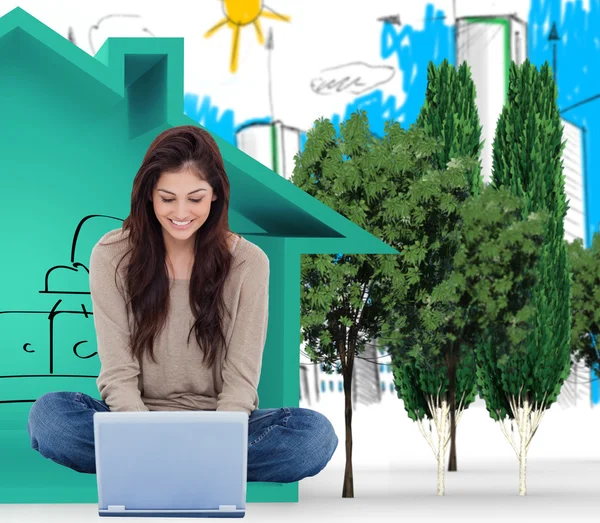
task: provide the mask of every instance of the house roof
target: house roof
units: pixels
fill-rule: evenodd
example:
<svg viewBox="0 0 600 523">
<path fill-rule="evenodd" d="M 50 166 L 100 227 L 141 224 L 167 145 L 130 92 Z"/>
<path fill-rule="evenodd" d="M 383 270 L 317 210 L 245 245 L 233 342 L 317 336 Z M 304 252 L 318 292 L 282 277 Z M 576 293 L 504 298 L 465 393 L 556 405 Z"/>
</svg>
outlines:
<svg viewBox="0 0 600 523">
<path fill-rule="evenodd" d="M 149 114 L 147 121 L 138 124 L 137 119 L 129 118 L 130 128 L 137 124 L 140 129 L 130 129 L 130 139 L 145 139 L 149 144 L 152 138 L 165 128 L 182 125 L 200 125 L 183 113 L 183 72 L 184 38 L 109 38 L 93 57 L 18 6 L 0 18 L 0 42 L 29 35 L 29 48 L 43 52 L 57 60 L 66 60 L 81 72 L 91 96 L 102 95 L 104 100 L 114 104 L 122 103 L 135 90 L 151 82 L 148 93 L 156 100 L 156 91 L 164 98 L 161 108 L 148 111 L 148 104 L 130 109 L 137 118 Z M 230 213 L 238 223 L 242 222 L 253 228 L 254 233 L 286 238 L 292 250 L 298 253 L 366 253 L 399 254 L 396 250 L 330 208 L 217 135 L 211 132 L 222 153 L 231 185 Z"/>
</svg>

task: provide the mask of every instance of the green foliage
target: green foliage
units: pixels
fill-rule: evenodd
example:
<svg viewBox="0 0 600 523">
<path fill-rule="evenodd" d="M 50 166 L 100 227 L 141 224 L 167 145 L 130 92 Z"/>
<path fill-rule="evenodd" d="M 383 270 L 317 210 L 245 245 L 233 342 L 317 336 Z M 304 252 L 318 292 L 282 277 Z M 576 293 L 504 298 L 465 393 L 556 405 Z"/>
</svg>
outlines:
<svg viewBox="0 0 600 523">
<path fill-rule="evenodd" d="M 600 358 L 597 350 L 592 347 L 591 333 L 596 336 L 600 336 L 600 234 L 594 233 L 591 248 L 585 250 L 581 239 L 577 239 L 573 242 L 566 244 L 573 275 L 571 286 L 571 353 L 574 361 L 584 361 L 587 367 L 594 370 L 596 374 L 600 379 L 600 369 L 598 365 Z M 600 350 L 600 339 L 597 339 L 597 349 Z"/>
<path fill-rule="evenodd" d="M 547 407 L 555 401 L 570 370 L 570 270 L 564 242 L 564 220 L 567 210 L 562 161 L 562 153 L 565 144 L 562 140 L 562 126 L 556 102 L 556 88 L 548 63 L 544 64 L 539 71 L 527 60 L 519 67 L 513 62 L 510 66 L 508 99 L 498 120 L 493 149 L 493 171 L 492 182 L 495 187 L 506 187 L 513 194 L 523 199 L 523 219 L 533 212 L 545 211 L 549 214 L 538 268 L 538 283 L 531 289 L 531 332 L 522 342 L 513 344 L 502 374 L 502 387 L 505 392 L 516 396 L 520 393 L 531 402 L 545 401 Z M 494 345 L 508 341 L 492 339 Z"/>
<path fill-rule="evenodd" d="M 475 353 L 472 346 L 468 343 L 461 341 L 458 346 L 459 347 L 458 360 L 461 364 L 457 366 L 457 372 L 456 379 L 457 387 L 456 396 L 457 406 L 462 404 L 462 407 L 467 408 L 470 404 L 474 402 L 477 395 L 476 364 Z"/>
<path fill-rule="evenodd" d="M 399 395 L 403 400 L 404 407 L 411 419 L 415 421 L 428 417 L 429 419 L 433 419 L 433 414 L 430 410 L 424 394 L 420 381 L 421 373 L 415 360 L 410 359 L 399 364 L 393 364 L 393 369 L 396 385 Z M 440 384 L 443 384 L 446 376 L 444 372 L 440 372 L 439 375 Z"/>
<path fill-rule="evenodd" d="M 507 188 L 486 186 L 481 196 L 467 201 L 461 210 L 463 221 L 463 242 L 455 258 L 455 280 L 458 299 L 468 310 L 464 325 L 461 337 L 464 343 L 475 348 L 478 386 L 491 417 L 497 420 L 502 419 L 510 412 L 506 392 L 517 393 L 520 386 L 515 370 L 529 362 L 521 353 L 535 321 L 531 294 L 538 281 L 537 267 L 541 256 L 545 228 L 549 219 L 547 212 L 531 213 L 523 220 L 525 204 L 523 199 L 511 194 Z"/>
<path fill-rule="evenodd" d="M 562 124 L 556 102 L 557 92 L 550 68 L 546 61 L 538 73 L 535 66 L 527 60 L 519 67 L 513 61 L 510 66 L 508 99 L 499 118 L 493 145 L 493 162 L 492 185 L 510 187 L 512 193 L 525 199 L 524 216 L 543 208 L 551 214 L 554 234 L 562 243 L 564 235 L 564 218 L 568 209 L 564 187 L 562 154 L 565 144 L 562 139 Z"/>
<path fill-rule="evenodd" d="M 444 391 L 448 389 L 448 377 L 445 368 L 440 368 L 434 369 L 430 368 L 422 369 L 416 359 L 410 358 L 397 361 L 397 354 L 391 358 L 398 395 L 401 398 L 409 418 L 415 421 L 425 418 L 433 419 L 434 414 L 431 410 L 425 398 L 425 394 L 432 394 L 434 397 L 439 391 L 442 396 Z M 437 385 L 432 389 L 430 386 L 432 382 Z"/>
<path fill-rule="evenodd" d="M 480 194 L 483 187 L 479 157 L 483 146 L 481 139 L 481 127 L 476 104 L 476 89 L 470 74 L 470 68 L 465 61 L 457 69 L 445 59 L 437 68 L 430 60 L 428 67 L 428 79 L 424 104 L 416 121 L 416 125 L 423 128 L 429 136 L 440 138 L 443 146 L 434 156 L 437 169 L 444 169 L 453 158 L 468 156 L 478 160 L 466 175 L 473 195 Z"/>
<path fill-rule="evenodd" d="M 447 399 L 449 387 L 448 356 L 453 347 L 457 347 L 456 337 L 448 326 L 449 319 L 456 313 L 457 305 L 453 300 L 454 292 L 450 279 L 453 269 L 452 259 L 459 245 L 460 237 L 459 214 L 461 203 L 468 195 L 469 188 L 465 176 L 477 162 L 469 157 L 451 160 L 445 170 L 431 170 L 423 175 L 418 172 L 409 187 L 405 198 L 406 212 L 410 226 L 401 230 L 404 248 L 398 262 L 400 274 L 404 280 L 404 299 L 396 299 L 395 310 L 406 321 L 403 330 L 396 334 L 401 338 L 388 343 L 395 372 L 399 376 L 401 394 L 410 417 L 419 419 L 425 412 L 430 417 L 431 413 L 419 403 L 413 405 L 410 399 L 426 394 Z M 464 353 L 457 354 L 457 371 L 456 396 L 466 407 L 474 398 L 475 377 L 472 356 Z M 409 394 L 407 388 L 411 384 L 420 390 Z M 423 130 L 412 128 L 409 132 L 419 136 Z M 385 339 L 393 337 L 392 333 L 385 332 L 381 335 Z"/>
<path fill-rule="evenodd" d="M 407 194 L 410 181 L 419 173 L 429 170 L 431 153 L 438 146 L 434 142 L 406 133 L 398 123 L 387 124 L 384 138 L 374 137 L 370 132 L 365 111 L 355 113 L 341 125 L 339 136 L 330 120 L 320 118 L 308 133 L 304 151 L 296 156 L 296 164 L 291 181 L 309 194 L 398 250 L 403 250 L 402 233 L 411 226 L 407 221 Z M 392 314 L 394 302 L 404 296 L 404 279 L 399 271 L 397 255 L 372 255 L 355 254 L 342 256 L 336 263 L 334 255 L 303 255 L 301 262 L 301 324 L 311 360 L 333 365 L 339 357 L 343 368 L 348 368 L 354 354 L 362 351 L 366 342 L 379 336 L 383 324 L 393 332 L 402 327 L 403 320 Z"/>
<path fill-rule="evenodd" d="M 431 154 L 434 170 L 418 176 L 410 187 L 405 207 L 412 226 L 404 238 L 403 264 L 402 271 L 407 283 L 406 299 L 397 304 L 397 310 L 407 321 L 403 342 L 391 345 L 395 370 L 399 379 L 401 394 L 410 417 L 414 419 L 433 414 L 417 402 L 413 404 L 423 393 L 449 401 L 456 400 L 455 406 L 467 407 L 475 399 L 476 383 L 474 359 L 471 348 L 461 342 L 460 332 L 466 320 L 467 310 L 457 298 L 456 282 L 453 259 L 461 243 L 461 224 L 460 207 L 469 197 L 480 194 L 483 186 L 479 156 L 482 148 L 481 131 L 475 100 L 475 87 L 470 75 L 469 67 L 464 62 L 457 70 L 445 60 L 437 67 L 430 61 L 425 101 L 415 126 L 441 145 Z M 408 386 L 419 387 L 418 391 L 409 392 Z"/>
</svg>

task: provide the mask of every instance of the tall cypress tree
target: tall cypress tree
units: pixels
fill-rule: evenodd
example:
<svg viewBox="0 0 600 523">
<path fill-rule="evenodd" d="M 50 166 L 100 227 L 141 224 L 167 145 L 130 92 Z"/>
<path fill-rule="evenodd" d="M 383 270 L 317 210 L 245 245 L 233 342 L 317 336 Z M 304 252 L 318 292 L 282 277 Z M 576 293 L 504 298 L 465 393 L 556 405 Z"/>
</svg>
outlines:
<svg viewBox="0 0 600 523">
<path fill-rule="evenodd" d="M 444 170 L 452 158 L 468 157 L 476 160 L 465 174 L 467 183 L 464 196 L 476 196 L 482 193 L 483 183 L 481 172 L 480 154 L 483 144 L 481 137 L 481 126 L 475 101 L 476 89 L 471 77 L 469 66 L 464 61 L 457 69 L 445 59 L 437 68 L 432 61 L 428 66 L 428 79 L 424 104 L 417 119 L 416 125 L 424 129 L 426 135 L 440 139 L 442 147 L 434 154 L 435 169 Z M 450 341 L 448 346 L 442 349 L 445 355 L 449 384 L 450 442 L 449 471 L 457 471 L 456 445 L 457 395 L 475 386 L 475 371 L 472 364 L 472 355 L 460 347 L 460 333 L 456 332 L 456 341 Z M 457 250 L 443 252 L 442 266 L 446 267 L 445 279 L 450 276 L 452 268 L 452 259 Z M 461 382 L 457 384 L 457 375 L 461 377 Z M 452 227 L 458 227 L 459 223 L 453 223 Z M 453 219 L 459 219 L 458 213 Z"/>
<path fill-rule="evenodd" d="M 445 59 L 437 67 L 430 61 L 428 67 L 428 78 L 424 103 L 415 124 L 424 129 L 427 135 L 441 140 L 442 148 L 434 154 L 437 169 L 444 170 L 451 158 L 468 157 L 474 158 L 478 161 L 467 174 L 468 189 L 473 196 L 481 194 L 483 187 L 480 156 L 483 145 L 481 138 L 481 127 L 476 104 L 476 89 L 471 77 L 470 68 L 465 61 L 457 69 Z"/>
<path fill-rule="evenodd" d="M 527 60 L 519 67 L 514 62 L 510 65 L 508 98 L 498 121 L 493 147 L 492 184 L 496 187 L 505 187 L 524 200 L 523 219 L 532 212 L 545 211 L 550 217 L 545 233 L 540 261 L 537 265 L 539 280 L 532 288 L 531 301 L 534 311 L 530 325 L 531 335 L 515 346 L 508 347 L 508 357 L 499 366 L 482 368 L 480 374 L 488 389 L 492 385 L 505 395 L 510 406 L 509 410 L 496 405 L 492 396 L 485 397 L 487 407 L 493 417 L 501 422 L 507 436 L 504 420 L 507 415 L 509 423 L 516 422 L 519 429 L 519 443 L 510 440 L 520 461 L 520 495 L 526 495 L 526 463 L 527 449 L 545 410 L 556 401 L 563 383 L 570 371 L 570 271 L 564 237 L 564 220 L 568 208 L 564 189 L 562 125 L 556 101 L 557 89 L 547 62 L 539 70 Z M 488 358 L 492 344 L 509 344 L 507 338 L 490 340 L 480 346 Z"/>
</svg>

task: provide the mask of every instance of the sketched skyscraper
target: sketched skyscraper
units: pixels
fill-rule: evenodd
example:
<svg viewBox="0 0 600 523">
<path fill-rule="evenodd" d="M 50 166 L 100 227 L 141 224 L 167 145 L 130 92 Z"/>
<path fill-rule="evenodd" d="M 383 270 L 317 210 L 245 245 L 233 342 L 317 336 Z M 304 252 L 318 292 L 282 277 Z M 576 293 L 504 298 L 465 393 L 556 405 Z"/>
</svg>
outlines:
<svg viewBox="0 0 600 523">
<path fill-rule="evenodd" d="M 582 239 L 584 247 L 588 247 L 586 230 L 587 216 L 585 185 L 586 173 L 584 169 L 585 141 L 585 131 L 580 127 L 562 118 L 563 139 L 566 143 L 563 153 L 563 172 L 565 179 L 565 191 L 569 207 L 564 222 L 564 228 L 565 240 L 571 242 L 578 238 Z M 592 398 L 597 395 L 598 383 L 594 375 L 587 370 L 584 362 L 573 362 L 571 374 L 563 385 L 557 402 L 564 407 L 575 406 L 583 402 L 594 402 Z"/>
<path fill-rule="evenodd" d="M 370 405 L 381 401 L 380 378 L 379 368 L 377 364 L 378 353 L 375 339 L 366 344 L 365 348 L 360 358 L 356 358 L 354 364 L 353 383 L 353 402 L 365 405 Z"/>
<path fill-rule="evenodd" d="M 301 150 L 304 133 L 300 130 L 286 125 L 279 121 L 269 123 L 251 123 L 238 129 L 236 133 L 236 146 L 241 150 L 275 172 L 288 179 L 292 176 L 294 165 L 294 156 Z"/>
<path fill-rule="evenodd" d="M 527 24 L 512 14 L 506 16 L 482 16 L 457 18 L 455 30 L 456 62 L 457 67 L 465 60 L 470 67 L 471 75 L 476 87 L 476 103 L 482 128 L 482 138 L 484 142 L 482 153 L 482 173 L 485 183 L 491 179 L 492 158 L 492 147 L 497 121 L 505 102 L 508 88 L 510 62 L 513 61 L 520 65 L 527 58 Z"/>
<path fill-rule="evenodd" d="M 565 240 L 571 242 L 577 238 L 583 239 L 586 248 L 586 218 L 587 212 L 585 194 L 585 178 L 586 174 L 583 169 L 585 152 L 584 145 L 585 132 L 582 128 L 562 118 L 563 138 L 566 143 L 563 153 L 563 173 L 565 177 L 565 191 L 569 208 L 564 222 Z"/>
<path fill-rule="evenodd" d="M 378 347 L 378 339 L 366 343 L 364 351 L 354 359 L 351 393 L 353 409 L 355 409 L 360 405 L 367 406 L 382 402 L 397 402 L 397 395 L 394 384 L 394 377 L 390 366 L 391 360 L 386 348 Z M 312 406 L 316 402 L 322 409 L 339 404 L 339 398 L 344 398 L 343 376 L 336 372 L 329 374 L 325 372 L 320 364 L 316 364 L 311 362 L 306 352 L 306 342 L 302 343 L 300 357 L 300 402 L 306 402 L 306 406 Z"/>
</svg>

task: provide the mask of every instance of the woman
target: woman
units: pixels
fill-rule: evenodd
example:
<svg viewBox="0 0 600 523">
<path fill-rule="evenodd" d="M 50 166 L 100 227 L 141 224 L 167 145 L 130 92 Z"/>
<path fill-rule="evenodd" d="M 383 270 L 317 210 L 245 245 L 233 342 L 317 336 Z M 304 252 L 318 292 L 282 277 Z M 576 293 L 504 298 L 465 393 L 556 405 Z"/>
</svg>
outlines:
<svg viewBox="0 0 600 523">
<path fill-rule="evenodd" d="M 218 147 L 208 132 L 194 126 L 181 126 L 166 130 L 153 140 L 134 179 L 130 213 L 121 228 L 106 233 L 93 248 L 90 259 L 90 288 L 101 369 L 97 382 L 102 402 L 80 392 L 51 392 L 39 397 L 30 410 L 28 428 L 32 447 L 47 458 L 79 472 L 95 473 L 93 413 L 105 411 L 194 410 L 243 411 L 249 414 L 247 481 L 294 482 L 322 471 L 339 443 L 331 424 L 320 412 L 299 408 L 258 409 L 257 392 L 268 320 L 269 258 L 256 244 L 230 232 L 228 224 L 230 185 Z"/>
</svg>

